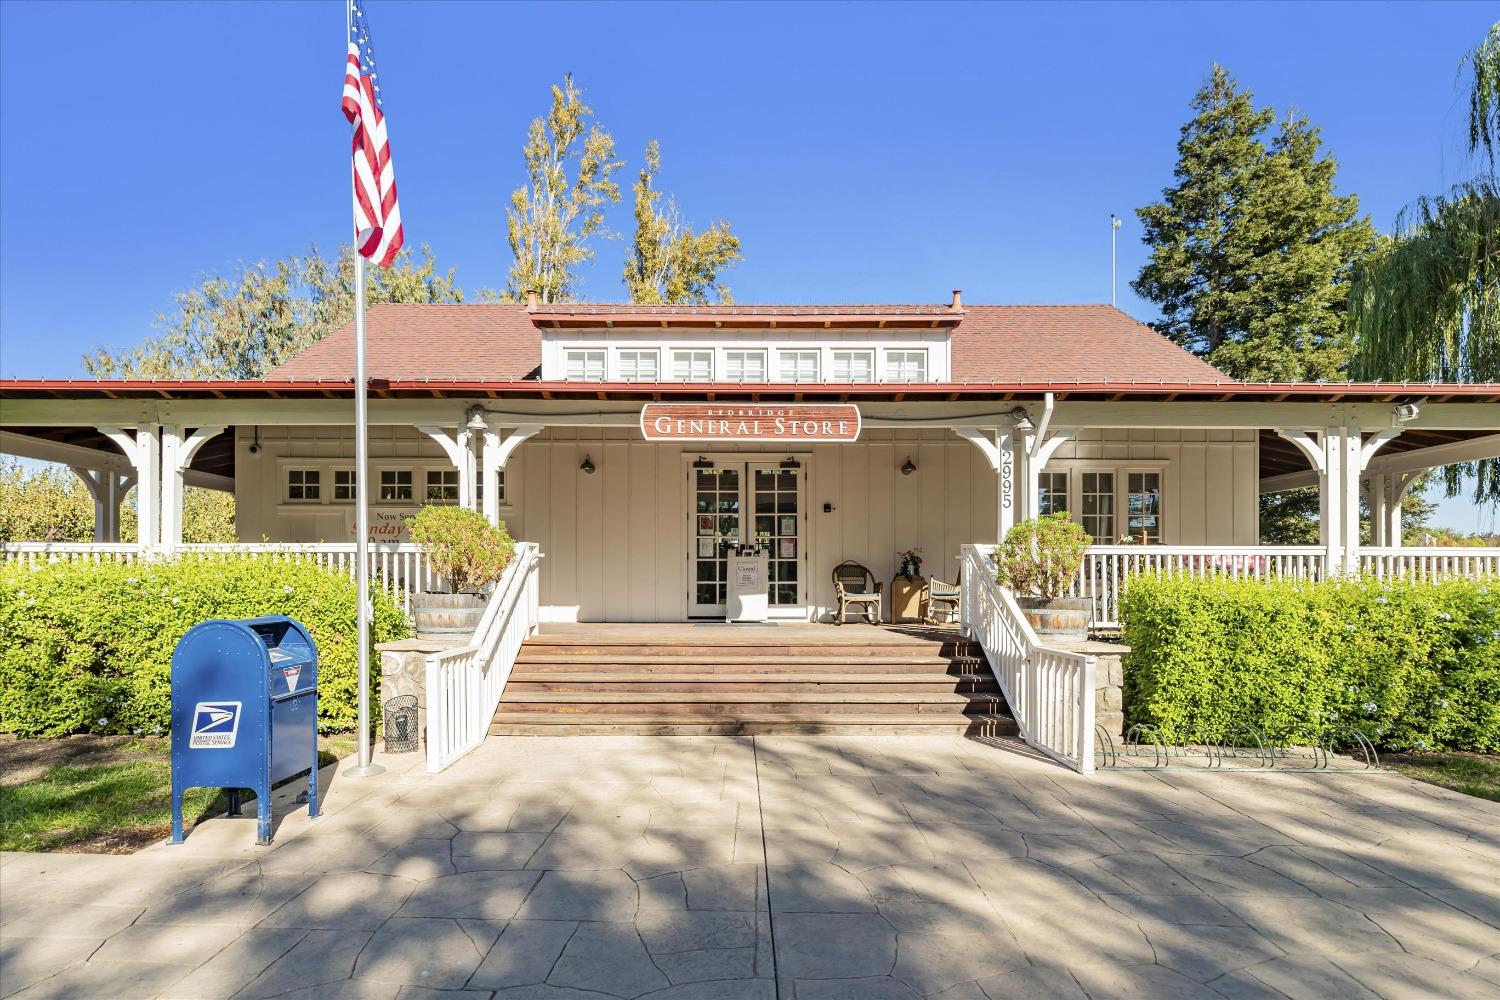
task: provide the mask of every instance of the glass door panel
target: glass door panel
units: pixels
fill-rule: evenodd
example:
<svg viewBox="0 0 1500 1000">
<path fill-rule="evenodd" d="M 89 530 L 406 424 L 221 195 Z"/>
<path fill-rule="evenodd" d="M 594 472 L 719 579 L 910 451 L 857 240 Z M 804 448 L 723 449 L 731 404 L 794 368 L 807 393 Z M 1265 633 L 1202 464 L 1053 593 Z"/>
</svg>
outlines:
<svg viewBox="0 0 1500 1000">
<path fill-rule="evenodd" d="M 800 495 L 802 469 L 774 466 L 752 466 L 750 474 L 754 521 L 752 542 L 766 550 L 768 557 L 768 596 L 771 607 L 788 607 L 800 604 L 801 578 L 800 567 L 803 557 L 802 523 Z"/>
<path fill-rule="evenodd" d="M 691 563 L 694 569 L 689 614 L 693 616 L 711 616 L 724 614 L 727 595 L 727 548 L 740 542 L 742 472 L 738 466 L 724 468 L 693 469 L 694 500 L 690 524 L 693 549 Z"/>
</svg>

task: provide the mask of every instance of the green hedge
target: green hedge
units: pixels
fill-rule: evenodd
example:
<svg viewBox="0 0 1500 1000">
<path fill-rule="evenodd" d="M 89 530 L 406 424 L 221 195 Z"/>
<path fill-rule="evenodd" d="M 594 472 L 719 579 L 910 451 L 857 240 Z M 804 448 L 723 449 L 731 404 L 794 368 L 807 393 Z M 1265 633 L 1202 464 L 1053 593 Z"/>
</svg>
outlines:
<svg viewBox="0 0 1500 1000">
<path fill-rule="evenodd" d="M 1379 747 L 1394 749 L 1457 748 L 1480 751 L 1500 751 L 1500 584 L 1454 580 L 1436 584 L 1395 584 L 1365 579 L 1309 584 L 1178 577 L 1133 578 L 1121 602 L 1125 641 L 1132 649 L 1125 659 L 1126 723 L 1153 723 L 1173 745 L 1235 738 L 1236 728 L 1251 725 L 1279 744 L 1325 739 L 1348 743 L 1346 727 L 1355 727 Z"/>
<path fill-rule="evenodd" d="M 320 722 L 325 730 L 349 729 L 356 724 L 356 608 L 354 583 L 341 574 L 309 563 L 227 555 L 139 563 L 94 565 L 80 562 L 0 567 L 0 730 L 34 738 L 79 733 L 165 733 L 170 723 L 170 660 L 176 642 L 190 626 L 205 619 L 287 614 L 308 626 L 320 654 Z M 405 637 L 408 625 L 398 606 L 384 593 L 375 594 L 372 638 L 378 642 Z"/>
</svg>

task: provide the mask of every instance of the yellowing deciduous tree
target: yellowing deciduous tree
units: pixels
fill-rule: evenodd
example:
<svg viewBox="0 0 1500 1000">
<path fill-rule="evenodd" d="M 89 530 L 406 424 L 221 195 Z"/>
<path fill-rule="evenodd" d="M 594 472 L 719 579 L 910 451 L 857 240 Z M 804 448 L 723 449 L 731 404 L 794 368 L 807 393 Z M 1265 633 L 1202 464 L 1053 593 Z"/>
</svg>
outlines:
<svg viewBox="0 0 1500 1000">
<path fill-rule="evenodd" d="M 723 303 L 733 302 L 729 287 L 720 280 L 721 273 L 742 260 L 740 239 L 732 233 L 728 222 L 717 221 L 701 232 L 696 232 L 681 219 L 675 200 L 669 197 L 664 209 L 661 204 L 662 193 L 653 186 L 660 169 L 659 141 L 652 139 L 645 150 L 646 163 L 634 185 L 636 225 L 633 250 L 625 265 L 624 278 L 631 302 L 645 304 L 706 304 L 714 298 Z"/>
</svg>

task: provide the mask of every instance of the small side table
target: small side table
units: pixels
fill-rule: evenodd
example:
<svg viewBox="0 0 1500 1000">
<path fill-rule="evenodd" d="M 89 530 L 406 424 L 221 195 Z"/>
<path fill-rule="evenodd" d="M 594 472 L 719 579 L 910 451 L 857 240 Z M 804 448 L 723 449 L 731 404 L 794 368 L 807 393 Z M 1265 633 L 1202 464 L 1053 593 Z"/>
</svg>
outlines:
<svg viewBox="0 0 1500 1000">
<path fill-rule="evenodd" d="M 909 579 L 898 575 L 891 583 L 891 602 L 890 619 L 892 624 L 905 623 L 921 622 L 921 606 L 926 593 L 927 585 L 926 579 L 920 576 Z"/>
</svg>

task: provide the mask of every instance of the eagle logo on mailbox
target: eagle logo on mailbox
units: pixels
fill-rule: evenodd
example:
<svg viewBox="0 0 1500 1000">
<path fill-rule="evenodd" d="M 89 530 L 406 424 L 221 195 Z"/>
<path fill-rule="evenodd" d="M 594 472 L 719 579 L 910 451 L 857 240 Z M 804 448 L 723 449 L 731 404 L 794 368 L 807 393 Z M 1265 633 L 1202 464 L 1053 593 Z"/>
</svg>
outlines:
<svg viewBox="0 0 1500 1000">
<path fill-rule="evenodd" d="M 242 704 L 238 701 L 197 702 L 194 709 L 192 730 L 189 741 L 189 749 L 227 749 L 235 746 Z"/>
</svg>

